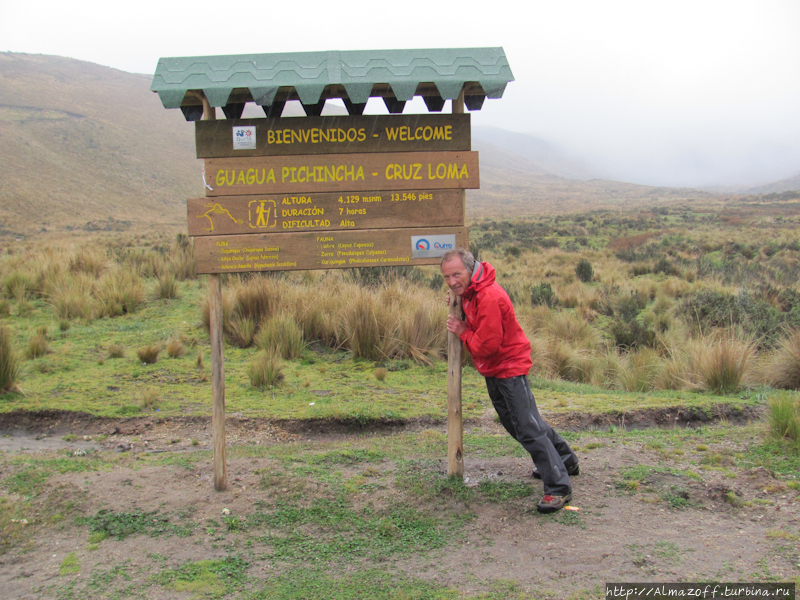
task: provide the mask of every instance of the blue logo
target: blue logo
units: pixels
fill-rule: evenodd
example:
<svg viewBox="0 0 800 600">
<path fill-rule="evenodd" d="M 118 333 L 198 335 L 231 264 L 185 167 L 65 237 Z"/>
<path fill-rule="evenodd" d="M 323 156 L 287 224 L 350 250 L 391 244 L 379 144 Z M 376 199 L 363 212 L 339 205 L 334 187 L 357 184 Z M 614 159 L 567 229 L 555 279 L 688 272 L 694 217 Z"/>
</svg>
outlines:
<svg viewBox="0 0 800 600">
<path fill-rule="evenodd" d="M 453 249 L 453 244 L 435 242 L 437 243 L 434 243 L 434 248 L 439 249 Z"/>
<path fill-rule="evenodd" d="M 430 248 L 430 243 L 425 238 L 417 240 L 416 249 L 425 250 L 429 250 Z"/>
</svg>

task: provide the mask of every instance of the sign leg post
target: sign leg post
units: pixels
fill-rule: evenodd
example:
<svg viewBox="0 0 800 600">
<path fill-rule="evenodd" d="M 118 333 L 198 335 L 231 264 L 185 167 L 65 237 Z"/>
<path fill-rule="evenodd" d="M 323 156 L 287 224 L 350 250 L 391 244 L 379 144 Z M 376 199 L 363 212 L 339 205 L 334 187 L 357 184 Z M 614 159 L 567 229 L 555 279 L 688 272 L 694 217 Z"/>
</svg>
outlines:
<svg viewBox="0 0 800 600">
<path fill-rule="evenodd" d="M 464 465 L 463 460 L 463 430 L 462 407 L 462 344 L 460 338 L 448 331 L 448 382 L 447 386 L 448 402 L 448 417 L 447 421 L 448 441 L 448 475 L 463 478 Z M 461 299 L 452 294 L 449 310 L 450 315 L 461 318 Z M 464 92 L 463 88 L 457 99 L 452 102 L 452 114 L 464 114 Z M 461 189 L 461 202 L 465 204 L 465 191 Z"/>
<path fill-rule="evenodd" d="M 447 387 L 448 401 L 448 416 L 447 421 L 448 443 L 448 475 L 463 477 L 463 437 L 462 414 L 461 382 L 462 344 L 460 338 L 452 332 L 448 332 L 448 383 Z M 452 295 L 449 309 L 450 315 L 461 318 L 461 299 Z"/>
<path fill-rule="evenodd" d="M 214 470 L 214 486 L 216 491 L 223 491 L 227 489 L 225 418 L 225 391 L 223 345 L 223 325 L 221 279 L 220 274 L 211 274 L 209 278 L 210 336 L 211 345 L 212 417 L 213 460 Z"/>
</svg>

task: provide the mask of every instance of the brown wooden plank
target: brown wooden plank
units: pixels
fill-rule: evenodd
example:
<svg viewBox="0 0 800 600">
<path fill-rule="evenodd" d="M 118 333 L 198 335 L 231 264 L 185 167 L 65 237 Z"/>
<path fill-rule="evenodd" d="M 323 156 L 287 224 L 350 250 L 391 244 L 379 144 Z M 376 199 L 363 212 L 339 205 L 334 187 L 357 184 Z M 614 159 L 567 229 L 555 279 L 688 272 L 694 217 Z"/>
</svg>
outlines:
<svg viewBox="0 0 800 600">
<path fill-rule="evenodd" d="M 326 269 L 337 268 L 439 264 L 441 256 L 447 248 L 436 248 L 436 243 L 468 247 L 468 230 L 464 227 L 367 230 L 213 236 L 196 237 L 194 242 L 197 273 L 208 273 Z M 419 249 L 411 247 L 414 242 L 418 242 Z"/>
<path fill-rule="evenodd" d="M 404 191 L 378 191 L 347 193 L 332 192 L 294 196 L 280 195 L 229 196 L 213 198 L 195 198 L 187 200 L 188 232 L 190 236 L 220 235 L 351 229 L 369 229 L 447 226 L 463 226 L 465 222 L 463 190 L 410 190 Z"/>
<path fill-rule="evenodd" d="M 470 115 L 430 114 L 412 114 L 408 115 L 354 116 L 332 116 L 297 118 L 272 118 L 202 121 L 195 121 L 195 134 L 197 158 L 208 158 L 383 152 L 432 151 L 469 151 L 471 147 Z M 249 148 L 252 143 L 256 148 Z"/>
<path fill-rule="evenodd" d="M 207 184 L 206 196 L 265 194 L 304 194 L 334 191 L 348 192 L 420 189 L 477 189 L 479 185 L 478 152 L 408 152 L 404 153 L 390 153 L 205 159 L 205 171 Z"/>
</svg>

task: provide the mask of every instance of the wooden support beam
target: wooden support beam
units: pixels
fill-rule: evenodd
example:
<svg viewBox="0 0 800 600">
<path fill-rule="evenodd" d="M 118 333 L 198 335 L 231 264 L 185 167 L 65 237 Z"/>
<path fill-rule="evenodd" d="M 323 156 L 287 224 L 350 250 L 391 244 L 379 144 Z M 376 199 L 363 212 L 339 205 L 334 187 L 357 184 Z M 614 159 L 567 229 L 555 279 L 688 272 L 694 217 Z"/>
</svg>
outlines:
<svg viewBox="0 0 800 600">
<path fill-rule="evenodd" d="M 447 382 L 448 412 L 447 426 L 448 436 L 448 475 L 463 478 L 464 467 L 463 456 L 463 429 L 462 406 L 462 343 L 459 337 L 448 331 L 448 378 Z M 461 319 L 461 298 L 451 294 L 449 309 L 449 314 Z M 453 101 L 452 111 L 455 115 L 464 113 L 464 90 L 462 89 L 458 99 Z M 465 190 L 460 190 L 462 203 L 465 203 Z"/>
<path fill-rule="evenodd" d="M 225 416 L 225 389 L 223 339 L 223 324 L 221 275 L 212 273 L 209 277 L 209 302 L 210 324 L 212 401 L 212 429 L 214 486 L 216 491 L 225 491 L 227 487 L 226 455 Z M 203 95 L 202 100 L 204 112 L 203 120 L 216 120 L 216 111 L 210 105 L 207 99 Z"/>
</svg>

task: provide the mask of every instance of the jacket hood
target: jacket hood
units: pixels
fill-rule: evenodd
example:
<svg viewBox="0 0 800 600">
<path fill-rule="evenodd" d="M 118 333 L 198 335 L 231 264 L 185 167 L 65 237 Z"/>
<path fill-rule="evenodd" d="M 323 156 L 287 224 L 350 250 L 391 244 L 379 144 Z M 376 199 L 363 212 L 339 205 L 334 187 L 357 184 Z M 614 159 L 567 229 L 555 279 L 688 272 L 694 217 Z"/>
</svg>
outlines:
<svg viewBox="0 0 800 600">
<path fill-rule="evenodd" d="M 464 293 L 464 297 L 468 300 L 472 298 L 477 292 L 495 283 L 495 270 L 489 262 L 476 262 L 476 266 L 471 279 L 470 284 Z"/>
</svg>

